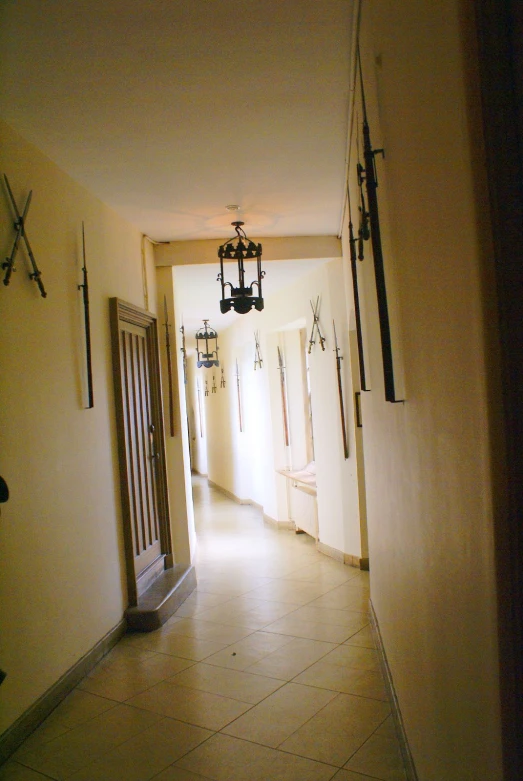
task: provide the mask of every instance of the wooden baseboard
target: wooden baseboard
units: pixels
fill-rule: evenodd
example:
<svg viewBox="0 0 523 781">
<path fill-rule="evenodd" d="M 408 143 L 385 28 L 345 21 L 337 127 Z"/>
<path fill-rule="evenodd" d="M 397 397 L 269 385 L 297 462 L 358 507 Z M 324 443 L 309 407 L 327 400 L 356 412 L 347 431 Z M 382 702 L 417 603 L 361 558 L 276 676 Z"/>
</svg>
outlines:
<svg viewBox="0 0 523 781">
<path fill-rule="evenodd" d="M 364 571 L 369 571 L 369 557 L 360 557 L 349 554 L 344 554 L 344 564 L 357 568 Z"/>
<path fill-rule="evenodd" d="M 326 544 L 318 540 L 316 544 L 318 551 L 346 565 L 354 567 L 365 571 L 369 571 L 369 559 L 360 557 L 350 554 L 345 553 Z"/>
<path fill-rule="evenodd" d="M 324 543 L 317 539 L 316 546 L 318 551 L 344 564 L 344 553 Z"/>
<path fill-rule="evenodd" d="M 269 525 L 277 529 L 282 530 L 287 530 L 296 531 L 296 526 L 293 521 L 279 521 L 263 513 L 263 521 Z"/>
<path fill-rule="evenodd" d="M 0 736 L 0 765 L 8 759 L 23 742 L 47 717 L 75 687 L 113 647 L 125 633 L 126 629 L 125 617 L 111 630 L 89 651 L 74 665 Z"/>
<path fill-rule="evenodd" d="M 407 778 L 407 781 L 419 781 L 412 755 L 410 749 L 401 713 L 397 696 L 395 692 L 392 676 L 386 655 L 377 619 L 372 603 L 370 601 L 370 621 L 373 636 L 377 650 L 385 685 L 391 706 L 393 718 Z"/>
<path fill-rule="evenodd" d="M 255 504 L 248 499 L 242 499 L 237 496 L 223 487 L 209 479 L 207 481 L 209 485 L 240 505 L 248 505 Z"/>
</svg>

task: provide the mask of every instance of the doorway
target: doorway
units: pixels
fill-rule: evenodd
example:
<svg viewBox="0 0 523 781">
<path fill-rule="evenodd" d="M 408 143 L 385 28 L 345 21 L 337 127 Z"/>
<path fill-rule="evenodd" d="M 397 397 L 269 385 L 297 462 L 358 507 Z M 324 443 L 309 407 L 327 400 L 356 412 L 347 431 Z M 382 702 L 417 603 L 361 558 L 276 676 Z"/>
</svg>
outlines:
<svg viewBox="0 0 523 781">
<path fill-rule="evenodd" d="M 114 297 L 110 302 L 110 313 L 119 461 L 128 597 L 130 606 L 136 606 L 140 597 L 165 569 L 173 566 L 170 536 L 170 526 L 165 459 L 165 447 L 161 398 L 157 329 L 155 315 Z"/>
</svg>

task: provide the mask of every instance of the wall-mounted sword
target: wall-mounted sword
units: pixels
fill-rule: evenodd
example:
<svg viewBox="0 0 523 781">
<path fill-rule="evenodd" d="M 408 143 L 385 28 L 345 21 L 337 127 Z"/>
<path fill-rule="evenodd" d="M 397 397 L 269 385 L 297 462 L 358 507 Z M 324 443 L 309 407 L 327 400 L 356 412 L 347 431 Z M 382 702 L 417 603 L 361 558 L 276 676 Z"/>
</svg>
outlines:
<svg viewBox="0 0 523 781">
<path fill-rule="evenodd" d="M 278 360 L 280 376 L 280 383 L 282 407 L 282 412 L 285 446 L 289 446 L 290 441 L 289 438 L 289 429 L 287 411 L 286 385 L 285 376 L 285 368 L 282 353 L 278 345 Z"/>
<path fill-rule="evenodd" d="M 25 223 L 32 196 L 32 191 L 30 191 L 25 205 L 23 215 L 19 213 L 7 176 L 4 173 L 4 178 L 12 206 L 16 216 L 16 220 L 14 226 L 17 232 L 11 254 L 2 265 L 6 272 L 4 279 L 4 285 L 9 285 L 11 274 L 14 269 L 14 265 L 21 238 L 23 238 L 33 271 L 28 276 L 37 283 L 42 297 L 47 296 L 41 277 L 41 273 L 38 268 L 25 231 Z"/>
<path fill-rule="evenodd" d="M 242 409 L 241 406 L 240 379 L 240 375 L 237 358 L 236 360 L 236 372 L 237 392 L 238 408 L 239 428 L 240 432 L 243 432 Z"/>
<path fill-rule="evenodd" d="M 338 346 L 335 324 L 333 319 L 333 326 L 335 345 L 336 361 L 340 411 L 343 440 L 344 456 L 346 461 L 349 457 L 346 427 L 343 395 L 341 362 L 343 358 L 340 354 L 340 350 Z"/>
<path fill-rule="evenodd" d="M 89 297 L 88 278 L 86 258 L 85 235 L 84 223 L 82 221 L 82 241 L 83 263 L 82 271 L 83 273 L 83 283 L 78 285 L 78 290 L 82 290 L 84 311 L 84 324 L 86 355 L 87 385 L 88 393 L 88 404 L 87 409 L 94 408 L 94 396 L 92 370 L 91 343 Z"/>
<path fill-rule="evenodd" d="M 168 381 L 169 410 L 170 430 L 170 436 L 175 437 L 174 414 L 173 382 L 172 373 L 172 363 L 170 339 L 168 313 L 166 297 L 164 294 L 165 337 L 166 355 L 167 359 Z"/>
</svg>

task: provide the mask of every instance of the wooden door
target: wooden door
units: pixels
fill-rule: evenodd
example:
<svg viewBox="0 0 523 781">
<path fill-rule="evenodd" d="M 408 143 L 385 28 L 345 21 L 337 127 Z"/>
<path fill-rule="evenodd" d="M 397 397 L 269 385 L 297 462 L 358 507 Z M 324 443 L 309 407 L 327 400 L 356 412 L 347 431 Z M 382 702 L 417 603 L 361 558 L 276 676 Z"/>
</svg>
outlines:
<svg viewBox="0 0 523 781">
<path fill-rule="evenodd" d="M 170 542 L 169 519 L 159 361 L 156 318 L 144 310 L 115 298 L 110 300 L 110 307 L 120 476 L 129 601 L 130 605 L 135 605 L 141 595 L 166 566 L 172 566 Z"/>
</svg>

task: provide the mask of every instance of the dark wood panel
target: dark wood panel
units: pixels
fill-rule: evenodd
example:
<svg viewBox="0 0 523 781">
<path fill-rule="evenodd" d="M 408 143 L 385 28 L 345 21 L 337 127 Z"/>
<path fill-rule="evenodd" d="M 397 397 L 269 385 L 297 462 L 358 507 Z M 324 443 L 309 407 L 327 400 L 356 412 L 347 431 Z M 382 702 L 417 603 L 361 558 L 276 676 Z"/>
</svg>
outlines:
<svg viewBox="0 0 523 781">
<path fill-rule="evenodd" d="M 156 319 L 151 314 L 116 299 L 111 299 L 111 325 L 119 458 L 120 463 L 122 506 L 129 600 L 131 605 L 136 605 L 140 589 L 165 558 L 166 566 L 172 566 L 173 562 L 171 544 L 160 378 Z"/>
</svg>

